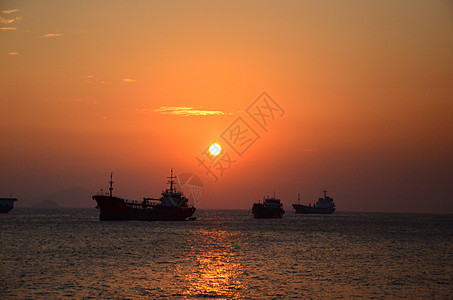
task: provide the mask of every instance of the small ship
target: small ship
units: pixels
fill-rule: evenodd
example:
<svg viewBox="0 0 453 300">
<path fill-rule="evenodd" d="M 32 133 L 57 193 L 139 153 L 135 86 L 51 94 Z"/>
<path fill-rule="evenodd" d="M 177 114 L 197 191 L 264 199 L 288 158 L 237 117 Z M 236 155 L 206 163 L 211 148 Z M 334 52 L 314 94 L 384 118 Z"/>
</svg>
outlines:
<svg viewBox="0 0 453 300">
<path fill-rule="evenodd" d="M 0 198 L 0 213 L 7 213 L 12 210 L 14 206 L 14 202 L 19 200 L 16 198 L 8 197 L 10 198 Z"/>
<path fill-rule="evenodd" d="M 333 198 L 327 196 L 327 191 L 323 191 L 324 193 L 324 197 L 319 199 L 313 206 L 311 204 L 307 205 L 304 205 L 300 204 L 300 195 L 298 198 L 298 204 L 293 204 L 294 209 L 296 210 L 296 214 L 332 214 L 335 210 L 336 207 L 334 201 L 333 203 Z"/>
<path fill-rule="evenodd" d="M 110 182 L 109 193 L 105 194 L 98 194 L 91 197 L 98 203 L 97 207 L 100 211 L 100 221 L 106 221 L 133 220 L 140 220 L 151 221 L 155 220 L 174 221 L 180 221 L 190 219 L 194 219 L 192 216 L 197 208 L 188 205 L 188 199 L 184 196 L 182 192 L 177 192 L 174 186 L 176 176 L 173 176 L 173 168 L 168 182 L 170 187 L 161 193 L 161 198 L 150 198 L 144 197 L 142 201 L 128 200 L 113 196 L 113 173 L 110 174 Z"/>
<path fill-rule="evenodd" d="M 268 197 L 263 199 L 263 203 L 258 202 L 253 204 L 252 213 L 253 211 L 254 218 L 282 218 L 283 215 L 285 211 L 283 209 L 280 199 L 275 198 L 275 194 L 273 198 Z"/>
</svg>

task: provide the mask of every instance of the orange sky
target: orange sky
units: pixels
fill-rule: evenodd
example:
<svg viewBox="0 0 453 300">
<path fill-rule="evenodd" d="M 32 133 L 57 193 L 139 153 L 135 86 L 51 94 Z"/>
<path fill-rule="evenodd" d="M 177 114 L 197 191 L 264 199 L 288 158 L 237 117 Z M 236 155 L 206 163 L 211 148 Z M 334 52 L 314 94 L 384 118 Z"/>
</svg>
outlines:
<svg viewBox="0 0 453 300">
<path fill-rule="evenodd" d="M 189 172 L 197 174 L 203 181 L 205 194 L 198 208 L 251 208 L 253 202 L 276 191 L 288 212 L 300 193 L 303 202 L 313 202 L 327 189 L 341 211 L 453 212 L 453 84 L 453 5 L 447 1 L 276 1 L 228 2 L 224 1 L 0 1 L 0 196 L 14 195 L 24 201 L 64 189 L 79 186 L 94 192 L 107 186 L 109 172 L 114 171 L 116 192 L 127 199 L 158 195 L 172 166 L 176 173 Z M 271 122 L 268 131 L 255 127 L 260 137 L 215 183 L 198 165 L 196 158 L 214 141 L 221 142 L 221 134 L 239 117 L 247 118 L 246 109 L 265 90 L 286 112 Z M 168 114 L 169 107 L 184 107 L 212 113 L 206 116 Z"/>
</svg>

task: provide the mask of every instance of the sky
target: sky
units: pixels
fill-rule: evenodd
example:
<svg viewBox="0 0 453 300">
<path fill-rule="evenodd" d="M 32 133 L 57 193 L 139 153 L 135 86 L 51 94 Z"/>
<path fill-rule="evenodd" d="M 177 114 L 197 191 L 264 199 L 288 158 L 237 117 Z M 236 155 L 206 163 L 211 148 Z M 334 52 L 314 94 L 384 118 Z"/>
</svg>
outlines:
<svg viewBox="0 0 453 300">
<path fill-rule="evenodd" d="M 325 189 L 335 201 L 338 211 L 453 213 L 453 4 L 448 1 L 106 1 L 4 1 L 0 5 L 0 197 L 14 195 L 25 207 L 33 198 L 75 187 L 81 187 L 93 193 L 107 188 L 111 171 L 114 177 L 114 194 L 129 199 L 158 196 L 165 187 L 171 168 L 181 178 L 193 178 L 182 184 L 185 194 L 191 194 L 194 184 L 199 193 L 195 200 L 197 208 L 251 209 L 253 203 L 275 193 L 289 213 L 299 194 L 302 203 L 314 203 Z M 219 156 L 210 156 L 207 150 L 214 141 L 223 148 Z"/>
</svg>

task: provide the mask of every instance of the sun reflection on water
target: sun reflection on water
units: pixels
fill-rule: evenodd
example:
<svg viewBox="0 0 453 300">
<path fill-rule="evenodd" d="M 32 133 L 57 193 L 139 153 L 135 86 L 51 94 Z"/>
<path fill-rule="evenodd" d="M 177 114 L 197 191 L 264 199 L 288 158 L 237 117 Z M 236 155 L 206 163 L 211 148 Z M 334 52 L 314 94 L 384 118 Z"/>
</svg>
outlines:
<svg viewBox="0 0 453 300">
<path fill-rule="evenodd" d="M 239 298 L 244 287 L 239 278 L 243 271 L 241 265 L 237 260 L 237 255 L 236 251 L 237 243 L 240 241 L 235 234 L 223 230 L 207 231 L 200 231 L 200 246 L 197 251 L 192 253 L 193 265 L 192 273 L 187 274 L 185 280 L 189 283 L 185 291 L 184 295 L 199 297 L 212 297 L 230 299 Z"/>
</svg>

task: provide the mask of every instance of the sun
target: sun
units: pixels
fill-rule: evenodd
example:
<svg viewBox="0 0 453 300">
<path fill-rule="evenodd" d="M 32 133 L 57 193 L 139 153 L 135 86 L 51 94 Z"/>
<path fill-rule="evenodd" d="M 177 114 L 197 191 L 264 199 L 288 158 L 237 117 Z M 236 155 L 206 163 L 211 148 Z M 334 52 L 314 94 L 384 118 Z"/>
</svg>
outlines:
<svg viewBox="0 0 453 300">
<path fill-rule="evenodd" d="M 211 155 L 216 156 L 220 154 L 222 150 L 221 146 L 219 144 L 215 143 L 213 143 L 209 148 L 209 153 L 210 151 Z"/>
</svg>

